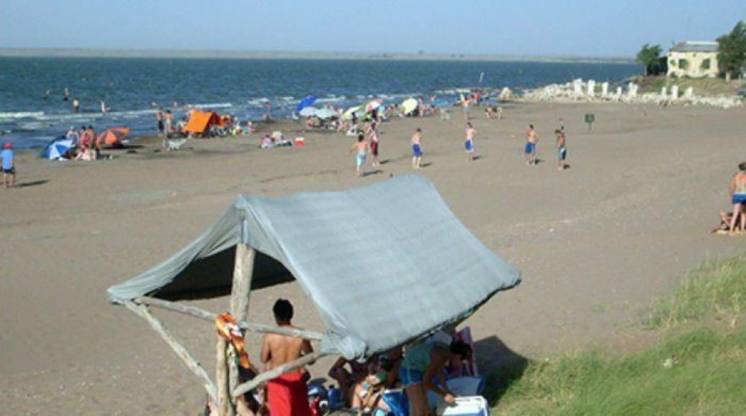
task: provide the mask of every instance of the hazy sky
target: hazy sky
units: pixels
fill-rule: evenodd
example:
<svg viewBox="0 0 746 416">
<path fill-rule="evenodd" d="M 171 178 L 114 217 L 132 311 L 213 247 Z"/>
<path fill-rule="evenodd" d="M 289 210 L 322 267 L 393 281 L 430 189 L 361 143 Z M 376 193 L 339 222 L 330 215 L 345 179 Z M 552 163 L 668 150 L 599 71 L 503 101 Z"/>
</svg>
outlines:
<svg viewBox="0 0 746 416">
<path fill-rule="evenodd" d="M 644 42 L 657 43 L 668 49 L 675 40 L 711 40 L 728 31 L 740 20 L 746 18 L 746 0 L 618 0 L 577 0 L 555 1 L 518 0 L 429 0 L 345 0 L 126 0 L 0 0 L 0 47 L 36 48 L 214 49 L 250 51 L 302 51 L 403 52 L 464 53 L 595 56 L 602 57 L 633 56 Z"/>
</svg>

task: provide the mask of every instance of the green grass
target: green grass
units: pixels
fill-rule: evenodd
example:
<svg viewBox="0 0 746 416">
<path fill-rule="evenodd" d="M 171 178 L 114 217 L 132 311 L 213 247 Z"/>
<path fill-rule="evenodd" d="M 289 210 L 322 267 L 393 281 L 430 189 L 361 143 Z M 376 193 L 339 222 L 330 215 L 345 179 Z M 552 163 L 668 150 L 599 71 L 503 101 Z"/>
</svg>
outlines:
<svg viewBox="0 0 746 416">
<path fill-rule="evenodd" d="M 709 263 L 695 270 L 673 294 L 656 303 L 649 324 L 655 328 L 680 326 L 674 335 L 670 330 L 657 345 L 633 354 L 620 355 L 598 350 L 562 356 L 542 362 L 534 362 L 502 370 L 490 377 L 487 390 L 494 407 L 493 414 L 504 415 L 744 415 L 746 407 L 746 328 L 737 326 L 735 319 L 743 308 L 746 295 L 746 256 L 740 256 L 726 261 Z M 711 326 L 709 317 L 733 316 L 732 326 Z"/>
<path fill-rule="evenodd" d="M 746 254 L 723 261 L 715 262 L 709 262 L 691 272 L 689 277 L 682 282 L 672 295 L 664 297 L 656 301 L 646 324 L 652 327 L 672 327 L 677 325 L 710 317 L 720 320 L 726 319 L 734 322 L 746 308 Z"/>
</svg>

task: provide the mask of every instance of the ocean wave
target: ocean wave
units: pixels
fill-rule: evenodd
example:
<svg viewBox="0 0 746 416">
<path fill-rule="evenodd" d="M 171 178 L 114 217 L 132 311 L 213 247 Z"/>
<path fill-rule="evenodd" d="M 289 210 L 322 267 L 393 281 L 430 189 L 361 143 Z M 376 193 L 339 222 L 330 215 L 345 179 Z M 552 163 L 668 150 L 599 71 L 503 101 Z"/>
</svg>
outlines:
<svg viewBox="0 0 746 416">
<path fill-rule="evenodd" d="M 11 120 L 11 119 L 28 118 L 36 118 L 44 115 L 44 111 L 39 111 L 37 112 L 0 112 L 0 119 Z"/>
<path fill-rule="evenodd" d="M 232 103 L 225 102 L 223 103 L 217 103 L 195 104 L 190 104 L 186 105 L 189 107 L 202 108 L 228 108 L 233 107 Z"/>
</svg>

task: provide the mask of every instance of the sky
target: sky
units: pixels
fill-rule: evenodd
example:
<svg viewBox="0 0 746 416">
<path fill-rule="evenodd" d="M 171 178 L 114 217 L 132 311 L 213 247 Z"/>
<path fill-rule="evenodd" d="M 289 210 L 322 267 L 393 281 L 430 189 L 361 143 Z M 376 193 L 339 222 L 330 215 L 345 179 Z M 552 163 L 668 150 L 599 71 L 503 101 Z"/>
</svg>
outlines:
<svg viewBox="0 0 746 416">
<path fill-rule="evenodd" d="M 728 31 L 740 20 L 746 19 L 746 0 L 621 0 L 574 0 L 556 1 L 520 0 L 419 0 L 209 0 L 1 0 L 0 5 L 0 48 L 164 49 L 250 51 L 412 53 L 439 53 L 595 57 L 633 57 L 644 43 L 659 44 L 665 49 L 681 40 L 711 40 Z"/>
</svg>

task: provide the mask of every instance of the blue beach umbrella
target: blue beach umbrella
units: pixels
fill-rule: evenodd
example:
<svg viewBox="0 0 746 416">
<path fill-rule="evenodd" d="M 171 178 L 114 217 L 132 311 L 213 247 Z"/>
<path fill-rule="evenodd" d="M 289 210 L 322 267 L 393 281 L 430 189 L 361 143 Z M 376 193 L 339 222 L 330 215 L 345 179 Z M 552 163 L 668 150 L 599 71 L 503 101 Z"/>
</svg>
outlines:
<svg viewBox="0 0 746 416">
<path fill-rule="evenodd" d="M 52 140 L 44 147 L 40 153 L 40 157 L 51 160 L 55 160 L 60 158 L 66 154 L 74 145 L 71 139 L 67 139 L 65 136 L 61 136 Z"/>
<path fill-rule="evenodd" d="M 298 113 L 306 107 L 308 107 L 314 104 L 317 99 L 314 95 L 309 95 L 304 98 L 300 101 L 296 107 L 296 112 Z"/>
</svg>

